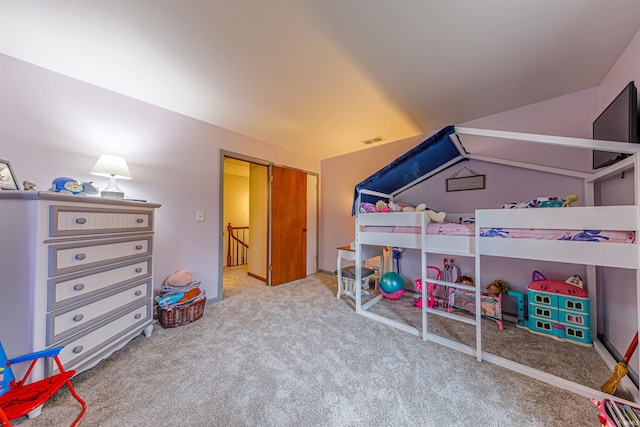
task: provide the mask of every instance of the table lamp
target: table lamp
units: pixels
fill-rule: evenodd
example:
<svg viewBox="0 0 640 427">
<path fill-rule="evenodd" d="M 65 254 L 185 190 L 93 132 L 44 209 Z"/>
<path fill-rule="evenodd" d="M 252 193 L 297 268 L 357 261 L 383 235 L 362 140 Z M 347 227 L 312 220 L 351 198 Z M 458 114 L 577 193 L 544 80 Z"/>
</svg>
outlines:
<svg viewBox="0 0 640 427">
<path fill-rule="evenodd" d="M 117 185 L 116 178 L 127 179 L 132 179 L 125 159 L 120 157 L 109 155 L 101 155 L 91 170 L 91 174 L 109 177 L 109 184 L 100 193 L 103 198 L 124 199 L 124 194 Z"/>
</svg>

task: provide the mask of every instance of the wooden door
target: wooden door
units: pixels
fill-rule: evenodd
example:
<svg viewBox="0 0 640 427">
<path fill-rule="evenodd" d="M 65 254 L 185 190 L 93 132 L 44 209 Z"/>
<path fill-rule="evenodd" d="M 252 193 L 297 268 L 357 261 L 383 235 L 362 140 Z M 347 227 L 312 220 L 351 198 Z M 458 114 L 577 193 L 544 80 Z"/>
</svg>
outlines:
<svg viewBox="0 0 640 427">
<path fill-rule="evenodd" d="M 272 166 L 271 171 L 271 244 L 270 285 L 277 285 L 306 277 L 306 247 L 307 191 L 307 173 L 296 170 Z"/>
</svg>

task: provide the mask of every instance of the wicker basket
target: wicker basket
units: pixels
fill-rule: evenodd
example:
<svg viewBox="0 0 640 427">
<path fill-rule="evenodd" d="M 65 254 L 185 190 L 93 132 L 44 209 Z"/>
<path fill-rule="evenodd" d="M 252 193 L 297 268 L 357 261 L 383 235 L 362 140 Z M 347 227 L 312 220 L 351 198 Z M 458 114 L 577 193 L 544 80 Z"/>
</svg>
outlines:
<svg viewBox="0 0 640 427">
<path fill-rule="evenodd" d="M 158 320 L 163 328 L 171 328 L 187 324 L 202 318 L 206 301 L 206 296 L 191 303 L 176 307 L 172 307 L 172 309 L 168 310 L 163 307 L 158 306 L 157 313 Z"/>
</svg>

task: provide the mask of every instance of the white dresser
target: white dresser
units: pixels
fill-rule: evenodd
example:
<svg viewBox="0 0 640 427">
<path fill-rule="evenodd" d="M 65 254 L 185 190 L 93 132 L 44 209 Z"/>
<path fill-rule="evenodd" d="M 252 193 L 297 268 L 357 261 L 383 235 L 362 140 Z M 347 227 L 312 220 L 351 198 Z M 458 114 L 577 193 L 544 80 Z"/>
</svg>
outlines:
<svg viewBox="0 0 640 427">
<path fill-rule="evenodd" d="M 49 192 L 0 191 L 1 232 L 0 253 L 0 338 L 10 357 L 55 346 L 64 345 L 60 358 L 66 368 L 80 372 L 94 366 L 141 333 L 150 336 L 153 328 L 153 290 L 152 271 L 154 214 L 157 204 L 102 199 L 96 197 L 63 195 Z M 50 364 L 34 373 L 34 379 L 58 369 Z"/>
</svg>

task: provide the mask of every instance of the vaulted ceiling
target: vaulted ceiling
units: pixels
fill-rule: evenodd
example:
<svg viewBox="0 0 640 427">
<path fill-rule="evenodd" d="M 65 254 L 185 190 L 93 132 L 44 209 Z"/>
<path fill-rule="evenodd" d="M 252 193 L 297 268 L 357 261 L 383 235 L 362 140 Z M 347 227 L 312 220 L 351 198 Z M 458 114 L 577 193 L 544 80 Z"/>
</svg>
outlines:
<svg viewBox="0 0 640 427">
<path fill-rule="evenodd" d="M 234 131 L 320 159 L 368 148 L 362 141 L 385 143 L 599 85 L 622 52 L 640 29 L 640 0 L 297 0 L 60 0 L 56 1 L 0 0 L 0 52 L 78 79 Z"/>
</svg>

